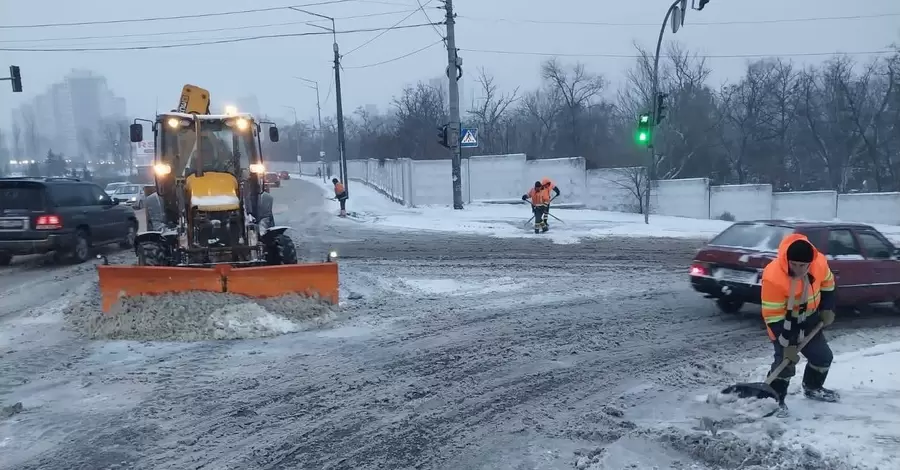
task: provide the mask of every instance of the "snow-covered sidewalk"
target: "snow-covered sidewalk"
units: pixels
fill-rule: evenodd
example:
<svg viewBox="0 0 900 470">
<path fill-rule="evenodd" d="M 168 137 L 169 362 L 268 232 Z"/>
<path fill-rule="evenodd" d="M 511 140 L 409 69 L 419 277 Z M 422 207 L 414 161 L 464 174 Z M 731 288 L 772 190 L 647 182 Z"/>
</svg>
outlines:
<svg viewBox="0 0 900 470">
<path fill-rule="evenodd" d="M 351 182 L 352 195 L 348 205 L 348 211 L 355 214 L 358 220 L 382 227 L 411 230 L 427 230 L 477 234 L 503 238 L 522 237 L 533 237 L 533 225 L 527 223 L 532 214 L 528 204 L 467 204 L 465 210 L 458 211 L 446 206 L 404 207 L 392 201 L 374 189 L 360 182 Z M 650 225 L 644 224 L 643 215 L 582 209 L 568 209 L 554 208 L 551 213 L 563 221 L 550 218 L 551 231 L 541 236 L 559 244 L 576 243 L 585 238 L 609 236 L 663 237 L 674 238 L 712 238 L 732 223 L 716 220 L 702 220 L 665 216 L 651 216 Z M 317 184 L 332 194 L 333 187 L 318 178 L 306 176 L 302 180 Z M 327 201 L 334 209 L 338 210 L 337 202 Z"/>
<path fill-rule="evenodd" d="M 787 462 L 787 468 L 805 468 L 801 464 L 817 461 L 827 462 L 832 465 L 826 468 L 900 469 L 900 368 L 900 342 L 891 342 L 835 355 L 826 386 L 840 392 L 840 403 L 825 403 L 803 398 L 801 385 L 805 359 L 797 367 L 797 374 L 792 381 L 787 401 L 790 416 L 755 419 L 735 419 L 717 431 L 721 439 L 732 439 L 736 437 L 747 444 L 748 448 L 763 449 L 796 460 L 793 467 Z M 853 338 L 840 338 L 832 344 L 836 350 L 858 347 L 861 341 L 872 343 L 872 335 L 856 333 Z M 749 381 L 761 381 L 768 373 L 770 358 L 759 358 L 745 378 Z M 721 405 L 723 410 L 743 408 L 732 403 Z M 737 415 L 747 417 L 747 410 L 759 411 L 747 406 Z M 706 399 L 704 394 L 698 401 Z"/>
</svg>

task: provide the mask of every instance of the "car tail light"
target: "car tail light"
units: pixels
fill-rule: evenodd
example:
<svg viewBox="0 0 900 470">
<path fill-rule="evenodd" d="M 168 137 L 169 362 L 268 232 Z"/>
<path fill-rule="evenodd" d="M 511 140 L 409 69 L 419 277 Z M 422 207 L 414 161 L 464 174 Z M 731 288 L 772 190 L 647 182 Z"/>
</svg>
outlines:
<svg viewBox="0 0 900 470">
<path fill-rule="evenodd" d="M 37 217 L 35 223 L 35 228 L 39 230 L 53 230 L 62 228 L 62 222 L 59 216 L 55 215 L 43 215 Z"/>
<path fill-rule="evenodd" d="M 708 267 L 704 264 L 694 262 L 690 267 L 689 272 L 691 276 L 709 276 L 709 271 Z"/>
</svg>

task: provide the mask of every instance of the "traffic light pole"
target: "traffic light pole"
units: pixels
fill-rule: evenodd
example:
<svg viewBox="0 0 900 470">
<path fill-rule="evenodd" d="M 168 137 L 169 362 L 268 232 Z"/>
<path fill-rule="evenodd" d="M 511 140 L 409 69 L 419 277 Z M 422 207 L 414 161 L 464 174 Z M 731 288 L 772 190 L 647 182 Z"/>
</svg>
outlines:
<svg viewBox="0 0 900 470">
<path fill-rule="evenodd" d="M 659 62 L 662 42 L 667 25 L 673 12 L 682 5 L 686 5 L 685 0 L 675 0 L 671 5 L 667 11 L 661 26 L 655 52 L 652 79 L 652 93 L 650 97 L 651 109 L 651 127 L 655 127 L 659 121 L 657 101 L 659 93 Z M 656 133 L 654 128 L 649 134 L 648 145 L 649 159 L 646 174 L 646 182 L 644 190 L 644 204 L 643 204 L 645 224 L 649 224 L 650 204 L 650 194 L 652 185 L 652 181 L 656 179 L 657 161 L 653 141 Z"/>
<path fill-rule="evenodd" d="M 0 78 L 0 81 L 11 81 L 12 89 L 13 92 L 22 92 L 22 81 L 19 66 L 11 65 L 13 66 L 9 66 L 10 73 L 10 77 Z"/>
</svg>

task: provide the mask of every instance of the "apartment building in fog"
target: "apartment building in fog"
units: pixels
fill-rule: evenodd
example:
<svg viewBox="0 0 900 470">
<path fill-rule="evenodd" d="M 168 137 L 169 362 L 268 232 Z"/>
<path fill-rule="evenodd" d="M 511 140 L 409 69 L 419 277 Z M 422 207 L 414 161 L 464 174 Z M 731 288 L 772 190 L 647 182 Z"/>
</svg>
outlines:
<svg viewBox="0 0 900 470">
<path fill-rule="evenodd" d="M 27 153 L 17 158 L 41 158 L 51 149 L 73 159 L 91 159 L 99 144 L 101 124 L 105 120 L 126 118 L 126 103 L 124 98 L 118 97 L 109 89 L 105 77 L 87 70 L 72 70 L 63 80 L 48 87 L 44 92 L 12 111 L 13 126 L 20 131 L 20 152 Z"/>
</svg>

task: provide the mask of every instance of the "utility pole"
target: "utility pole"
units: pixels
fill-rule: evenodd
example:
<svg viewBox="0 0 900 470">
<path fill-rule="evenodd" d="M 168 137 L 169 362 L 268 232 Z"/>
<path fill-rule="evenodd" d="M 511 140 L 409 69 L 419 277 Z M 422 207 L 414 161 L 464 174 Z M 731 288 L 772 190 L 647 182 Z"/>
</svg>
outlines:
<svg viewBox="0 0 900 470">
<path fill-rule="evenodd" d="M 340 57 L 338 44 L 335 41 L 333 45 L 334 53 L 335 85 L 335 92 L 337 112 L 338 140 L 338 149 L 340 161 L 340 171 L 341 181 L 344 185 L 346 193 L 349 195 L 349 187 L 345 149 L 344 122 L 342 108 L 342 100 L 340 74 Z"/>
<path fill-rule="evenodd" d="M 447 137 L 447 143 L 451 152 L 452 166 L 453 207 L 457 210 L 463 209 L 461 172 L 460 123 L 459 93 L 458 82 L 462 72 L 461 63 L 455 41 L 455 20 L 453 11 L 452 0 L 445 0 L 446 20 L 447 35 L 446 40 L 448 56 L 448 65 L 446 70 L 449 83 L 449 119 Z"/>
</svg>

